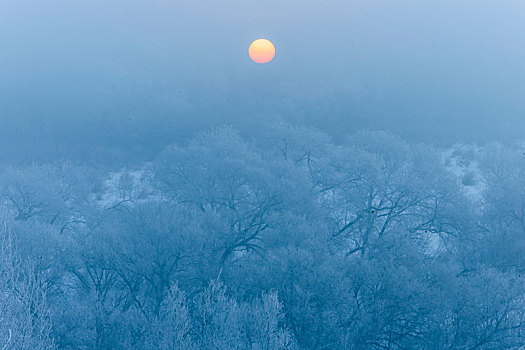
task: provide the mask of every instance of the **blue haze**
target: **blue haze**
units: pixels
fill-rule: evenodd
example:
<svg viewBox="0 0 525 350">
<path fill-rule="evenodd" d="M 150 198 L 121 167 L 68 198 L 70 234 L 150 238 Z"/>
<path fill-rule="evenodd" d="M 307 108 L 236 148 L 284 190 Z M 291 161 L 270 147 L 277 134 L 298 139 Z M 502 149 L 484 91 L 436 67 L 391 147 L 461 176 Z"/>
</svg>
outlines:
<svg viewBox="0 0 525 350">
<path fill-rule="evenodd" d="M 525 3 L 521 0 L 398 0 L 306 0 L 0 0 L 0 349 L 254 349 L 525 349 L 525 22 Z M 262 66 L 251 62 L 246 51 L 252 40 L 263 37 L 274 41 L 278 53 L 273 61 Z"/>
<path fill-rule="evenodd" d="M 329 1 L 322 3 L 285 1 L 110 1 L 22 1 L 3 1 L 0 5 L 0 109 L 3 145 L 20 149 L 24 155 L 52 145 L 55 139 L 66 139 L 81 128 L 89 137 L 118 140 L 119 144 L 133 141 L 132 134 L 148 147 L 159 147 L 150 133 L 162 133 L 162 145 L 169 143 L 170 131 L 198 130 L 211 125 L 230 123 L 244 130 L 269 120 L 279 119 L 316 126 L 337 137 L 361 128 L 385 129 L 419 141 L 493 141 L 519 138 L 524 131 L 525 57 L 523 17 L 525 6 L 522 1 L 372 1 Z M 277 44 L 277 58 L 270 65 L 256 66 L 247 57 L 247 45 L 257 37 L 268 37 Z M 78 142 L 79 135 L 58 145 L 66 150 Z M 30 134 L 29 139 L 19 140 L 12 132 L 23 131 Z M 109 135 L 100 136 L 100 125 L 111 124 Z"/>
</svg>

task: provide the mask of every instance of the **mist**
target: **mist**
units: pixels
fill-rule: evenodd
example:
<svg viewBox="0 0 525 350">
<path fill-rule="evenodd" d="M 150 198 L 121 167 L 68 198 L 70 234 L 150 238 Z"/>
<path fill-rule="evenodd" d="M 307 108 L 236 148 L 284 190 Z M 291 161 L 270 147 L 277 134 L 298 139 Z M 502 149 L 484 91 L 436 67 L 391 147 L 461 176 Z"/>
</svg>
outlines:
<svg viewBox="0 0 525 350">
<path fill-rule="evenodd" d="M 5 0 L 0 3 L 0 350 L 197 350 L 328 350 L 525 349 L 525 5 L 523 0 L 495 1 L 406 1 L 148 0 Z M 272 41 L 277 55 L 268 63 L 256 64 L 247 48 L 259 37 Z"/>
<path fill-rule="evenodd" d="M 268 121 L 281 120 L 312 125 L 338 137 L 359 129 L 387 130 L 417 140 L 435 142 L 475 141 L 480 142 L 520 138 L 525 128 L 525 86 L 524 4 L 520 1 L 396 1 L 329 1 L 325 2 L 235 1 L 23 1 L 5 1 L 0 6 L 0 112 L 3 147 L 37 142 L 29 151 L 40 148 L 39 143 L 51 144 L 50 138 L 66 139 L 81 130 L 83 135 L 100 139 L 100 126 L 111 125 L 111 131 L 104 138 L 121 145 L 138 137 L 141 143 L 155 145 L 155 135 L 161 134 L 166 141 L 176 133 L 229 123 L 249 132 Z M 258 37 L 267 37 L 276 43 L 277 57 L 271 64 L 259 66 L 247 59 L 247 45 Z"/>
</svg>

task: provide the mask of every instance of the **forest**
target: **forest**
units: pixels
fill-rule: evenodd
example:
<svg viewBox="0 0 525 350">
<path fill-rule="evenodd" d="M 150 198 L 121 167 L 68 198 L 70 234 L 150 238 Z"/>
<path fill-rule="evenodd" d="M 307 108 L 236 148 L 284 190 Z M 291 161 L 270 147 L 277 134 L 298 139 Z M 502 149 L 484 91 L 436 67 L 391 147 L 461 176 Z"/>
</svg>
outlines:
<svg viewBox="0 0 525 350">
<path fill-rule="evenodd" d="M 115 167 L 66 159 L 18 164 L 3 161 L 0 172 L 0 350 L 51 349 L 445 349 L 520 349 L 525 343 L 525 254 L 525 159 L 521 147 L 493 143 L 464 153 L 459 163 L 472 165 L 463 177 L 454 172 L 441 149 L 381 131 L 358 131 L 336 140 L 323 131 L 303 125 L 275 121 L 248 136 L 230 126 L 208 127 L 187 138 L 174 137 L 168 146 L 149 159 Z"/>
</svg>

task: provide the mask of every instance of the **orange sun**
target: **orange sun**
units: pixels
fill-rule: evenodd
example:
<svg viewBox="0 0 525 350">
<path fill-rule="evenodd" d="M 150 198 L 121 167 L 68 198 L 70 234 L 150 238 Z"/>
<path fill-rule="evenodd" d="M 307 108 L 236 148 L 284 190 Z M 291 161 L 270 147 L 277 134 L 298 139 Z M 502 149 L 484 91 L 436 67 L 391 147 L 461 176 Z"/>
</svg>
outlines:
<svg viewBox="0 0 525 350">
<path fill-rule="evenodd" d="M 273 44 L 269 40 L 263 39 L 258 39 L 253 41 L 249 47 L 249 55 L 252 60 L 257 63 L 261 63 L 261 64 L 269 62 L 275 57 L 275 48 Z"/>
</svg>

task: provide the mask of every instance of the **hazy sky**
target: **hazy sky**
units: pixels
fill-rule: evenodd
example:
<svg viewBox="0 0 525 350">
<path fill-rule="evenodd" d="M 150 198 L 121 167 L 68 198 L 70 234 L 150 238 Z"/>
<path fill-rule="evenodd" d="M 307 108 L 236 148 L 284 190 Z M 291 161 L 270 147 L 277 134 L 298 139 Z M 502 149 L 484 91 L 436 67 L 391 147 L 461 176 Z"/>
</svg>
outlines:
<svg viewBox="0 0 525 350">
<path fill-rule="evenodd" d="M 4 126 L 15 120 L 73 125 L 99 120 L 117 120 L 123 123 L 162 123 L 166 121 L 204 125 L 227 122 L 243 125 L 252 121 L 279 118 L 315 124 L 335 133 L 360 127 L 383 128 L 410 135 L 445 135 L 460 138 L 504 138 L 525 132 L 525 1 L 521 0 L 443 0 L 427 1 L 381 0 L 293 1 L 211 0 L 2 0 L 0 4 L 0 120 Z M 251 41 L 261 37 L 272 39 L 277 49 L 276 60 L 264 66 L 249 61 L 247 50 Z"/>
</svg>

